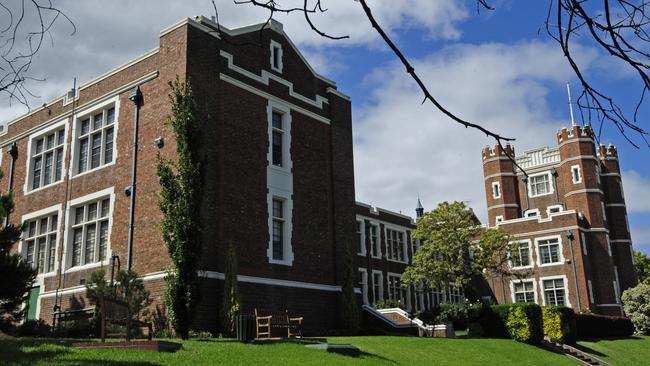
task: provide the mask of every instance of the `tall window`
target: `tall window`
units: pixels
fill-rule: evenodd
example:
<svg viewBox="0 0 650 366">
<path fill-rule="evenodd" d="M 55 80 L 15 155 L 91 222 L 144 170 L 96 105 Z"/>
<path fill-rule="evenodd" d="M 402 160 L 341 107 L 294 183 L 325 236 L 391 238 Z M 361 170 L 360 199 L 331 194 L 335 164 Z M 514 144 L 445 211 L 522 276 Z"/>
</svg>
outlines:
<svg viewBox="0 0 650 366">
<path fill-rule="evenodd" d="M 579 165 L 575 165 L 571 167 L 572 179 L 573 184 L 577 184 L 581 182 L 582 180 L 581 176 L 580 167 Z"/>
<path fill-rule="evenodd" d="M 383 300 L 383 274 L 380 272 L 373 272 L 372 277 L 373 275 L 373 298 L 375 302 Z"/>
<path fill-rule="evenodd" d="M 99 111 L 81 120 L 79 127 L 78 145 L 79 145 L 77 165 L 77 173 L 82 173 L 88 170 L 94 169 L 112 162 L 114 157 L 114 133 L 115 111 L 114 106 L 106 109 Z"/>
<path fill-rule="evenodd" d="M 449 302 L 452 303 L 461 303 L 461 300 L 462 302 L 464 295 L 463 297 L 462 289 L 454 285 L 451 285 L 449 289 Z"/>
<path fill-rule="evenodd" d="M 284 206 L 284 201 L 277 199 L 273 199 L 273 236 L 272 245 L 273 259 L 278 260 L 284 260 L 284 227 L 285 223 Z"/>
<path fill-rule="evenodd" d="M 518 267 L 524 267 L 529 266 L 531 261 L 530 258 L 530 250 L 528 242 L 519 242 L 517 243 L 512 243 L 510 247 L 511 247 L 511 267 L 515 268 Z"/>
<path fill-rule="evenodd" d="M 71 265 L 72 267 L 106 260 L 108 246 L 110 203 L 110 199 L 106 199 L 101 200 L 86 204 L 73 208 L 74 216 L 72 224 L 72 256 Z"/>
<path fill-rule="evenodd" d="M 36 189 L 40 187 L 46 186 L 62 179 L 63 162 L 64 156 L 63 150 L 65 136 L 63 128 L 33 140 L 32 139 L 31 164 L 31 189 Z"/>
<path fill-rule="evenodd" d="M 542 280 L 545 299 L 545 305 L 550 306 L 565 306 L 566 302 L 566 296 L 564 280 L 562 279 L 552 279 L 548 280 Z"/>
<path fill-rule="evenodd" d="M 371 243 L 371 252 L 372 256 L 375 257 L 379 258 L 381 256 L 380 247 L 377 234 L 378 232 L 378 227 L 375 225 L 371 224 L 369 228 Z"/>
<path fill-rule="evenodd" d="M 271 69 L 277 72 L 281 73 L 283 68 L 282 55 L 282 49 L 281 44 L 275 41 L 271 40 L 270 45 L 270 63 Z"/>
<path fill-rule="evenodd" d="M 26 222 L 23 242 L 25 253 L 25 260 L 34 268 L 36 268 L 38 273 L 44 273 L 53 271 L 56 259 L 56 247 L 57 233 L 58 215 L 54 214 L 49 216 Z"/>
<path fill-rule="evenodd" d="M 404 233 L 396 230 L 386 229 L 387 237 L 387 249 L 388 259 L 404 262 L 406 257 L 405 248 L 405 242 Z"/>
<path fill-rule="evenodd" d="M 281 113 L 274 111 L 272 113 L 272 164 L 276 166 L 283 167 L 283 142 L 284 134 L 283 117 Z"/>
<path fill-rule="evenodd" d="M 406 297 L 405 294 L 405 290 L 401 286 L 401 279 L 399 275 L 394 275 L 388 274 L 388 293 L 389 299 L 394 300 L 399 300 L 402 304 L 406 305 L 405 301 Z"/>
<path fill-rule="evenodd" d="M 561 261 L 561 256 L 559 240 L 558 238 L 551 238 L 549 239 L 539 240 L 537 246 L 538 244 L 538 252 L 540 264 L 545 265 L 543 264 L 560 263 Z"/>
<path fill-rule="evenodd" d="M 500 183 L 498 182 L 493 182 L 492 184 L 492 188 L 493 198 L 496 199 L 500 198 L 501 196 L 501 192 Z"/>
<path fill-rule="evenodd" d="M 360 268 L 358 271 L 359 275 L 359 286 L 362 292 L 362 295 L 363 303 L 366 304 L 368 303 L 368 290 L 367 277 L 367 273 L 365 269 Z"/>
<path fill-rule="evenodd" d="M 531 176 L 529 177 L 530 191 L 530 196 L 533 197 L 547 194 L 551 192 L 551 184 L 549 174 L 541 174 L 543 175 Z"/>
<path fill-rule="evenodd" d="M 515 302 L 535 302 L 534 289 L 534 285 L 533 281 L 520 281 L 513 284 Z"/>
<path fill-rule="evenodd" d="M 363 222 L 359 221 L 356 221 L 356 235 L 357 253 L 362 254 L 366 251 L 364 249 L 365 243 L 362 242 L 362 237 L 363 237 L 362 233 L 363 227 Z"/>
</svg>

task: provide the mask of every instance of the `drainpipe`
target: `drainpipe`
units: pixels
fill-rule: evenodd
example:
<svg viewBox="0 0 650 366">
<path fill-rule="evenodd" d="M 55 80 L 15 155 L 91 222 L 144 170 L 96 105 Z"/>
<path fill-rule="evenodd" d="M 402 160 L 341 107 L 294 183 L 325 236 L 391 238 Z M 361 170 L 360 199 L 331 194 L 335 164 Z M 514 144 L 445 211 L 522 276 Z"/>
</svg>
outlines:
<svg viewBox="0 0 650 366">
<path fill-rule="evenodd" d="M 555 189 L 556 203 L 563 206 L 564 208 L 564 204 L 560 201 L 558 185 L 557 186 L 557 181 L 558 173 L 555 167 L 551 169 L 551 174 L 553 178 L 553 182 Z"/>
<path fill-rule="evenodd" d="M 524 190 L 525 197 L 526 201 L 526 206 L 525 210 L 522 211 L 521 215 L 523 218 L 525 211 L 527 211 L 529 208 L 529 199 L 527 183 L 528 181 L 528 177 L 529 176 L 525 175 L 524 176 L 522 179 Z"/>
<path fill-rule="evenodd" d="M 143 101 L 143 96 L 138 85 L 129 95 L 129 99 L 135 104 L 134 117 L 134 128 L 132 156 L 132 176 L 131 185 L 125 190 L 125 194 L 130 197 L 130 204 L 129 219 L 128 234 L 127 257 L 127 271 L 131 271 L 132 265 L 133 237 L 134 216 L 136 187 L 136 172 L 137 162 L 138 140 L 139 111 Z"/>
<path fill-rule="evenodd" d="M 10 167 L 9 178 L 9 183 L 8 192 L 14 191 L 13 190 L 14 174 L 15 162 L 17 158 L 18 154 L 18 150 L 15 141 L 11 146 L 9 151 L 8 152 L 12 159 Z M 9 218 L 10 214 L 8 212 L 4 220 L 4 226 L 6 227 L 9 223 Z"/>
<path fill-rule="evenodd" d="M 573 269 L 574 281 L 576 290 L 576 294 L 578 303 L 578 310 L 581 311 L 582 309 L 580 293 L 578 283 L 577 275 L 577 271 L 575 261 L 573 248 L 573 244 L 574 236 L 571 230 L 566 230 L 565 233 L 566 236 L 569 241 L 570 247 L 572 267 Z"/>
</svg>

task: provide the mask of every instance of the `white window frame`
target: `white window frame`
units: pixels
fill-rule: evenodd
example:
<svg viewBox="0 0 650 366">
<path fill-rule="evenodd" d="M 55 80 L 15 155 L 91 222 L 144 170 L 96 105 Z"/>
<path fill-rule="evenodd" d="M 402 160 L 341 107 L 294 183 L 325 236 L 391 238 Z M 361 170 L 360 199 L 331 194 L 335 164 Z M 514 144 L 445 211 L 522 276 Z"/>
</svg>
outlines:
<svg viewBox="0 0 650 366">
<path fill-rule="evenodd" d="M 501 215 L 497 215 L 495 218 L 495 225 L 499 225 L 498 224 L 503 222 L 504 221 L 504 217 Z"/>
<path fill-rule="evenodd" d="M 597 182 L 600 186 L 601 182 L 601 167 L 598 161 L 597 163 L 596 161 L 595 165 L 595 169 L 596 173 Z"/>
<path fill-rule="evenodd" d="M 276 41 L 270 40 L 270 69 L 279 73 L 282 73 L 283 67 L 283 54 L 282 45 Z M 277 50 L 278 64 L 276 67 L 274 60 L 274 55 Z"/>
<path fill-rule="evenodd" d="M 291 113 L 291 109 L 288 105 L 275 100 L 269 99 L 267 106 L 267 126 L 268 140 L 267 163 L 267 211 L 268 223 L 267 256 L 269 263 L 279 265 L 292 266 L 294 258 L 292 241 L 293 203 L 292 197 L 293 189 L 292 158 L 290 154 L 291 138 L 291 128 L 292 122 Z M 284 201 L 283 207 L 285 216 L 284 234 L 284 256 L 283 260 L 279 260 L 273 259 L 273 199 L 280 199 Z M 273 164 L 272 153 L 272 117 L 274 111 L 282 114 L 283 118 L 283 163 L 281 167 Z"/>
<path fill-rule="evenodd" d="M 533 287 L 534 303 L 539 304 L 537 283 L 534 278 L 528 278 L 524 279 L 510 280 L 510 289 L 511 299 L 512 303 L 516 303 L 515 284 L 518 283 L 532 283 Z"/>
<path fill-rule="evenodd" d="M 587 244 L 586 240 L 586 236 L 584 232 L 580 232 L 581 239 L 582 243 L 582 247 L 583 253 L 584 255 L 588 255 Z"/>
<path fill-rule="evenodd" d="M 292 222 L 293 202 L 288 197 L 279 195 L 279 193 L 275 192 L 269 196 L 268 209 L 269 222 L 268 220 L 269 230 L 269 237 L 267 253 L 269 263 L 290 266 L 293 264 L 294 256 L 292 245 Z M 273 258 L 273 222 L 274 218 L 273 213 L 273 200 L 279 200 L 283 202 L 282 206 L 284 223 L 283 226 L 283 259 L 277 259 Z"/>
<path fill-rule="evenodd" d="M 582 178 L 581 169 L 579 165 L 572 165 L 571 168 L 571 176 L 572 182 L 574 185 L 582 182 Z M 577 175 L 577 179 L 576 177 Z"/>
<path fill-rule="evenodd" d="M 599 202 L 601 203 L 601 207 L 603 216 L 603 221 L 606 222 L 607 220 L 607 215 L 604 202 L 603 201 Z"/>
<path fill-rule="evenodd" d="M 380 270 L 372 270 L 372 274 L 373 286 L 372 290 L 374 302 L 383 301 L 384 289 L 383 272 Z M 374 275 L 379 275 L 379 294 L 376 293 L 377 283 L 375 280 L 376 276 Z"/>
<path fill-rule="evenodd" d="M 528 192 L 529 197 L 533 198 L 538 197 L 549 195 L 554 193 L 554 188 L 552 175 L 550 171 L 549 171 L 541 173 L 528 176 L 527 184 Z M 532 182 L 533 178 L 539 177 L 545 175 L 548 177 L 549 191 L 545 193 L 539 194 L 533 194 L 532 189 Z"/>
<path fill-rule="evenodd" d="M 525 266 L 514 266 L 510 257 L 510 250 L 508 254 L 509 258 L 509 264 L 510 268 L 514 270 L 523 269 L 528 269 L 532 268 L 534 263 L 533 258 L 533 254 L 532 241 L 529 239 L 525 239 L 527 240 L 523 240 L 513 241 L 509 243 L 510 245 L 515 244 L 521 245 L 522 244 L 527 244 L 528 248 L 528 262 L 529 264 Z"/>
<path fill-rule="evenodd" d="M 388 297 L 390 300 L 397 300 L 409 311 L 411 310 L 410 291 L 410 287 L 402 288 L 401 285 L 401 279 L 402 275 L 398 273 L 391 272 L 387 272 Z M 399 298 L 395 299 L 391 292 L 390 281 L 391 277 L 393 278 L 397 278 L 400 284 L 397 288 Z M 404 299 L 402 299 L 402 290 L 404 295 Z"/>
<path fill-rule="evenodd" d="M 613 281 L 614 289 L 615 294 L 616 304 L 621 304 L 621 293 L 619 275 L 617 266 L 614 266 L 615 281 Z"/>
<path fill-rule="evenodd" d="M 561 235 L 554 235 L 550 236 L 535 238 L 536 263 L 537 266 L 542 267 L 547 267 L 551 266 L 564 265 L 565 261 L 563 251 L 563 244 Z M 558 239 L 558 248 L 559 260 L 556 262 L 542 264 L 542 258 L 539 246 L 540 241 L 548 240 L 551 239 Z"/>
<path fill-rule="evenodd" d="M 66 234 L 64 238 L 64 251 L 62 267 L 66 273 L 84 270 L 108 265 L 112 256 L 112 245 L 111 241 L 113 224 L 113 216 L 115 205 L 115 198 L 114 187 L 110 187 L 69 201 L 68 200 L 65 216 L 66 230 Z M 107 241 L 106 256 L 104 260 L 71 267 L 73 251 L 73 242 L 74 240 L 72 227 L 73 225 L 74 209 L 79 206 L 101 200 L 109 198 L 108 229 L 108 236 Z"/>
<path fill-rule="evenodd" d="M 371 222 L 369 223 L 370 227 L 370 235 L 371 247 L 370 245 L 371 253 L 371 257 L 377 259 L 381 259 L 382 257 L 381 246 L 381 240 L 380 225 L 376 223 Z M 373 231 L 371 231 L 374 226 L 375 230 L 375 241 L 373 244 L 372 232 Z M 373 255 L 373 248 L 376 247 L 377 249 L 377 255 Z"/>
<path fill-rule="evenodd" d="M 587 281 L 588 285 L 589 295 L 590 304 L 594 304 L 595 303 L 594 299 L 593 290 L 592 281 L 590 280 Z"/>
<path fill-rule="evenodd" d="M 63 182 L 66 174 L 66 157 L 68 145 L 67 143 L 69 130 L 68 123 L 68 119 L 66 118 L 42 130 L 32 133 L 28 138 L 26 162 L 25 166 L 27 169 L 23 186 L 23 193 L 26 195 L 54 186 Z M 38 139 L 43 138 L 52 133 L 62 128 L 63 126 L 64 132 L 63 153 L 62 164 L 61 179 L 57 181 L 52 180 L 52 182 L 46 185 L 42 185 L 34 190 L 32 186 L 33 178 L 33 170 L 32 161 L 34 154 L 34 141 Z M 52 164 L 56 165 L 56 158 Z M 55 175 L 55 166 L 52 171 Z"/>
<path fill-rule="evenodd" d="M 500 183 L 499 181 L 495 181 L 493 182 L 492 183 L 492 194 L 494 199 L 498 199 L 501 198 L 501 190 Z"/>
<path fill-rule="evenodd" d="M 547 216 L 550 216 L 559 213 L 563 211 L 563 206 L 561 205 L 553 205 L 547 207 Z M 557 211 L 553 212 L 552 211 L 556 210 L 557 208 Z"/>
<path fill-rule="evenodd" d="M 361 275 L 361 287 L 363 304 L 368 304 L 368 273 L 366 269 L 367 268 L 358 267 L 358 271 Z"/>
<path fill-rule="evenodd" d="M 120 106 L 119 95 L 115 96 L 101 103 L 93 105 L 75 113 L 72 124 L 72 137 L 71 148 L 72 154 L 70 166 L 68 170 L 68 175 L 71 179 L 86 175 L 111 166 L 114 166 L 118 158 L 119 151 L 118 146 L 118 135 L 120 122 L 119 119 L 119 112 Z M 87 117 L 93 116 L 101 111 L 110 109 L 112 106 L 115 111 L 115 119 L 113 123 L 113 146 L 112 161 L 103 165 L 103 152 L 105 148 L 104 141 L 102 141 L 102 153 L 99 166 L 80 173 L 78 172 L 80 155 L 79 147 L 79 135 L 81 131 L 81 123 Z M 88 161 L 92 160 L 92 155 L 88 155 Z M 89 133 L 89 140 L 92 133 Z M 104 124 L 103 129 L 107 126 Z"/>
<path fill-rule="evenodd" d="M 524 217 L 527 218 L 539 217 L 540 215 L 540 210 L 537 208 L 533 209 L 530 209 L 525 211 L 524 213 Z"/>
<path fill-rule="evenodd" d="M 387 225 L 385 223 L 384 228 L 385 247 L 386 259 L 389 261 L 400 263 L 404 263 L 408 264 L 409 262 L 408 247 L 408 243 L 406 231 L 402 229 L 395 226 Z M 394 259 L 396 258 L 391 258 L 392 254 L 389 250 L 389 245 L 388 234 L 388 230 L 397 232 L 402 234 L 403 239 L 402 248 L 404 255 L 404 260 Z"/>
<path fill-rule="evenodd" d="M 548 276 L 539 278 L 539 287 L 542 299 L 542 305 L 547 307 L 546 301 L 545 290 L 543 284 L 545 280 L 563 279 L 565 296 L 565 307 L 571 307 L 569 286 L 568 284 L 568 280 L 566 275 L 557 275 L 555 276 Z"/>
<path fill-rule="evenodd" d="M 357 251 L 357 255 L 362 256 L 366 256 L 366 251 L 365 240 L 366 238 L 365 233 L 366 229 L 365 225 L 365 221 L 362 219 L 357 218 L 356 223 L 359 224 L 360 232 L 360 242 L 361 240 L 360 247 L 359 246 L 360 251 Z"/>
<path fill-rule="evenodd" d="M 55 248 L 54 267 L 53 271 L 48 271 L 37 274 L 37 278 L 50 276 L 58 271 L 59 267 L 59 262 L 58 260 L 60 252 L 59 246 L 61 242 L 60 231 L 61 222 L 63 215 L 62 208 L 62 204 L 58 204 L 27 214 L 21 216 L 21 222 L 31 221 L 57 214 L 56 233 Z M 23 258 L 26 258 L 26 249 L 25 245 L 26 238 L 20 238 L 18 251 Z"/>
</svg>

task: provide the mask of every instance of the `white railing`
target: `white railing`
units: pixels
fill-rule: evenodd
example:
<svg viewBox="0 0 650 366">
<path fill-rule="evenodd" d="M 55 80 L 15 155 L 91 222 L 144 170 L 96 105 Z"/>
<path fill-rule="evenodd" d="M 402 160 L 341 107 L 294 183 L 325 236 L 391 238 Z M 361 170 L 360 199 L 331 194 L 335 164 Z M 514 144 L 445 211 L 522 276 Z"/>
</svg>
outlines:
<svg viewBox="0 0 650 366">
<path fill-rule="evenodd" d="M 550 164 L 560 163 L 560 154 L 558 148 L 550 149 L 547 147 L 537 149 L 524 152 L 523 155 L 517 156 L 516 159 L 517 164 L 521 166 L 524 169 Z"/>
</svg>

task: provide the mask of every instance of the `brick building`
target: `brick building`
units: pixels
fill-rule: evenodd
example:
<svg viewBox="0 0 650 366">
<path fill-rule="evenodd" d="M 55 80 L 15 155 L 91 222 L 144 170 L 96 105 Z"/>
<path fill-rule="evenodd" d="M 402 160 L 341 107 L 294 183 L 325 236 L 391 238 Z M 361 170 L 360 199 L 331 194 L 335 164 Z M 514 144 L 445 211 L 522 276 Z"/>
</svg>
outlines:
<svg viewBox="0 0 650 366">
<path fill-rule="evenodd" d="M 409 216 L 358 202 L 356 202 L 356 263 L 359 275 L 359 287 L 362 293 L 362 300 L 364 304 L 372 304 L 385 300 L 395 300 L 400 302 L 406 310 L 412 313 L 416 313 L 443 303 L 457 303 L 464 300 L 464 295 L 462 289 L 452 286 L 444 290 L 433 289 L 422 286 L 410 286 L 403 289 L 400 284 L 402 274 L 408 265 L 412 263 L 413 256 L 419 248 L 419 240 L 412 238 L 411 234 L 415 227 L 415 221 Z M 420 217 L 425 211 L 418 198 L 416 209 L 416 216 Z"/>
<path fill-rule="evenodd" d="M 511 233 L 516 240 L 512 248 L 520 253 L 519 259 L 510 262 L 510 266 L 522 274 L 524 279 L 505 278 L 493 276 L 488 279 L 491 288 L 499 303 L 526 301 L 547 305 L 563 305 L 605 314 L 622 314 L 621 292 L 637 283 L 632 260 L 632 245 L 616 148 L 612 145 L 596 145 L 592 128 L 588 126 L 575 126 L 564 128 L 557 133 L 557 147 L 530 150 L 515 158 L 520 170 L 507 156 L 515 156 L 514 147 L 507 145 L 504 152 L 499 146 L 483 149 L 482 153 L 489 227 L 500 227 Z"/>
<path fill-rule="evenodd" d="M 1 165 L 6 174 L 1 189 L 15 191 L 15 210 L 9 221 L 16 224 L 26 223 L 27 229 L 16 249 L 40 272 L 31 294 L 29 316 L 50 322 L 54 305 L 67 309 L 88 307 L 84 286 L 93 271 L 109 265 L 111 256 L 119 256 L 123 267 L 127 260 L 130 198 L 124 192 L 131 184 L 135 113 L 139 113 L 132 266 L 143 278 L 156 303 L 162 303 L 165 271 L 171 264 L 158 226 L 162 216 L 158 206 L 159 183 L 156 173 L 156 154 L 175 159 L 176 144 L 170 127 L 162 123 L 171 113 L 168 96 L 172 79 L 191 80 L 201 136 L 199 156 L 204 168 L 204 192 L 202 209 L 203 241 L 201 281 L 202 297 L 195 320 L 200 328 L 215 329 L 222 290 L 225 251 L 231 242 L 239 249 L 239 287 L 245 312 L 257 307 L 269 311 L 287 310 L 305 317 L 304 328 L 306 332 L 336 329 L 344 248 L 354 243 L 355 206 L 352 149 L 351 108 L 350 99 L 336 89 L 336 84 L 313 70 L 283 31 L 280 23 L 272 21 L 260 32 L 261 25 L 217 31 L 216 24 L 205 18 L 185 19 L 161 32 L 159 46 L 124 65 L 80 86 L 76 92 L 63 96 L 8 123 L 0 136 Z M 128 95 L 139 86 L 144 102 L 138 112 Z"/>
</svg>

